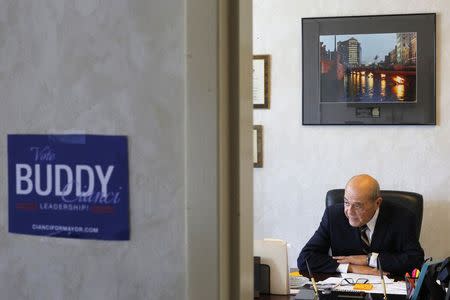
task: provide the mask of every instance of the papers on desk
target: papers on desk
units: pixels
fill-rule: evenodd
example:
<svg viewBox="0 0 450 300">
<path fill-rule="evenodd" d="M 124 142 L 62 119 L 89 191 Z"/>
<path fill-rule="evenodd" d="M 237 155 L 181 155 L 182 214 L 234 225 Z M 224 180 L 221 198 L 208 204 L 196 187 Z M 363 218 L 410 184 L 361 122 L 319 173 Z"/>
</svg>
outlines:
<svg viewBox="0 0 450 300">
<path fill-rule="evenodd" d="M 386 294 L 395 295 L 406 295 L 406 285 L 404 281 L 398 281 L 400 282 L 396 282 L 386 283 Z M 377 283 L 379 284 L 373 284 L 373 289 L 369 290 L 364 290 L 365 293 L 383 294 L 383 287 L 381 283 Z M 333 290 L 337 291 L 356 292 L 361 290 L 356 290 L 351 286 L 338 286 Z"/>
<path fill-rule="evenodd" d="M 364 278 L 369 280 L 368 283 L 371 283 L 374 287 L 370 290 L 364 290 L 364 292 L 369 293 L 383 294 L 383 288 L 380 276 L 368 275 L 357 274 L 351 273 L 347 273 L 345 274 L 341 274 L 341 277 L 330 277 L 325 280 L 318 282 L 318 287 L 320 290 L 320 286 L 330 285 L 334 285 L 332 289 L 336 291 L 355 292 L 361 291 L 353 289 L 353 285 L 347 285 L 343 286 L 339 285 L 344 278 L 352 278 L 355 282 L 359 278 Z M 406 295 L 406 285 L 404 281 L 394 282 L 394 280 L 384 276 L 386 287 L 386 293 L 389 294 L 402 295 Z"/>
<path fill-rule="evenodd" d="M 330 277 L 325 280 L 318 282 L 318 284 L 340 284 L 344 277 L 345 278 L 350 278 L 354 280 L 356 282 L 358 278 L 363 278 L 368 280 L 368 283 L 377 284 L 381 283 L 381 279 L 380 276 L 371 275 L 367 275 L 351 273 L 345 273 L 341 274 L 341 277 Z M 386 276 L 384 276 L 385 284 L 394 282 L 394 280 L 389 278 Z"/>
</svg>

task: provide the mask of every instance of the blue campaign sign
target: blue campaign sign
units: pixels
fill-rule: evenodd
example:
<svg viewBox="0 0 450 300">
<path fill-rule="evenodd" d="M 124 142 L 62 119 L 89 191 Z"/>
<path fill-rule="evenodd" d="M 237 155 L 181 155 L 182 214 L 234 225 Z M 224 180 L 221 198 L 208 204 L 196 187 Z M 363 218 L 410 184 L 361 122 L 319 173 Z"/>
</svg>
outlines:
<svg viewBox="0 0 450 300">
<path fill-rule="evenodd" d="M 129 240 L 129 186 L 127 136 L 75 135 L 15 135 L 8 135 L 9 216 L 9 232 L 14 233 L 71 238 L 109 240 Z"/>
</svg>

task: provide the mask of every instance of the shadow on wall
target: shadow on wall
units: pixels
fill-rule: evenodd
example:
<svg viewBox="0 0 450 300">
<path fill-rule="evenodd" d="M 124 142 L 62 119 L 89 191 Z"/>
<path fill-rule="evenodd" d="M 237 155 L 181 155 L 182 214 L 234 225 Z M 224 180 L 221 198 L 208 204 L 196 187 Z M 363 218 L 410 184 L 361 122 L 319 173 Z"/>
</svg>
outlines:
<svg viewBox="0 0 450 300">
<path fill-rule="evenodd" d="M 431 202 L 424 199 L 424 209 L 420 241 L 425 253 L 426 258 L 431 256 L 434 259 L 444 258 L 450 256 L 450 201 L 433 201 Z"/>
</svg>

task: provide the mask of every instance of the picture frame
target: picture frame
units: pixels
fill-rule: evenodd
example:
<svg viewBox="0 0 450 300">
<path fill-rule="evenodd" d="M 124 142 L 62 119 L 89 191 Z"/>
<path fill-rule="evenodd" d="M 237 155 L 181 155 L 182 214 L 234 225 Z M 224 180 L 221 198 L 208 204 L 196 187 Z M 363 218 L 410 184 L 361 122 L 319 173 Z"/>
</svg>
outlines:
<svg viewBox="0 0 450 300">
<path fill-rule="evenodd" d="M 270 109 L 270 97 L 271 88 L 270 90 L 271 80 L 270 76 L 271 72 L 271 56 L 266 54 L 264 55 L 254 55 L 253 58 L 253 108 L 256 109 Z"/>
<path fill-rule="evenodd" d="M 420 14 L 384 15 L 312 18 L 302 18 L 302 125 L 436 125 L 435 59 L 436 55 L 436 13 Z"/>
<path fill-rule="evenodd" d="M 263 126 L 261 125 L 254 125 L 253 128 L 253 164 L 254 168 L 262 168 L 263 166 Z"/>
</svg>

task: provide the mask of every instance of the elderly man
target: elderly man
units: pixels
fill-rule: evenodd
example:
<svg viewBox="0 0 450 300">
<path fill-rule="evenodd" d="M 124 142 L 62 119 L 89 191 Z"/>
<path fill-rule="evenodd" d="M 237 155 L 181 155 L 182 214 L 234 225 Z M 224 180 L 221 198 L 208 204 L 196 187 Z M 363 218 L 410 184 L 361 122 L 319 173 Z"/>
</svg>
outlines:
<svg viewBox="0 0 450 300">
<path fill-rule="evenodd" d="M 345 188 L 344 203 L 331 206 L 326 209 L 319 227 L 301 251 L 297 262 L 300 270 L 306 270 L 306 259 L 313 273 L 323 273 L 348 272 L 364 274 L 380 274 L 377 270 L 377 259 L 379 257 L 383 271 L 393 274 L 403 275 L 407 272 L 411 272 L 415 268 L 420 268 L 424 258 L 424 253 L 419 243 L 415 228 L 415 218 L 409 212 L 383 202 L 378 182 L 369 175 L 361 174 L 350 179 Z M 330 249 L 333 256 L 328 255 Z"/>
</svg>

